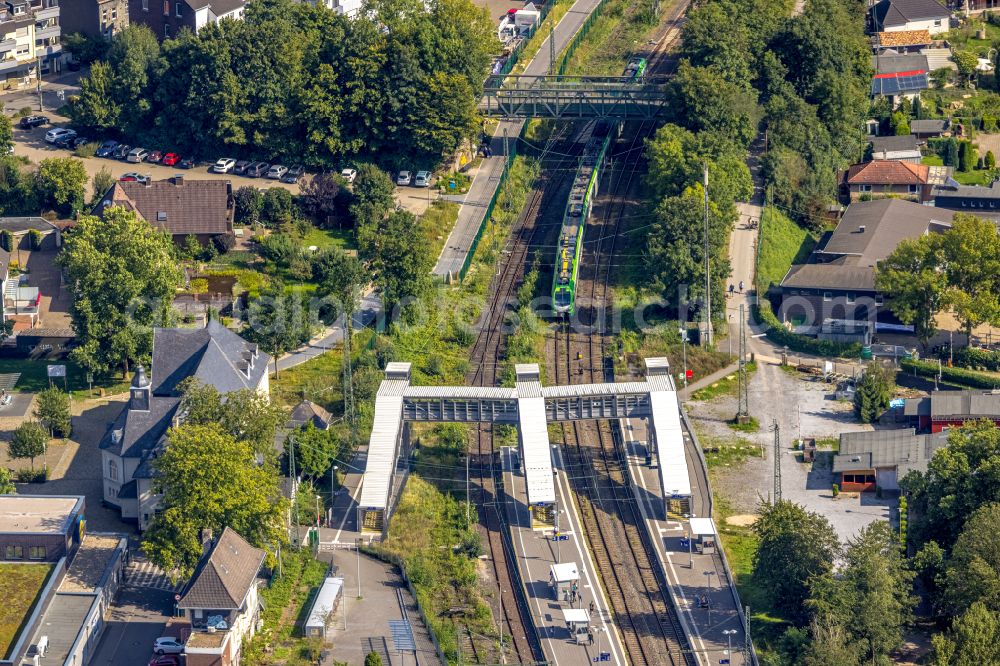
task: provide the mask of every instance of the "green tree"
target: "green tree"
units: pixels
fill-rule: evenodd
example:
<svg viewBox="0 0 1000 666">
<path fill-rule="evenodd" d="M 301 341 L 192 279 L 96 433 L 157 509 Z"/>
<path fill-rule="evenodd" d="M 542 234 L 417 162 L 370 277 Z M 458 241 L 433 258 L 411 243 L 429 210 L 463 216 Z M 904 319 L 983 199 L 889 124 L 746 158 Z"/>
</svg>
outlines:
<svg viewBox="0 0 1000 666">
<path fill-rule="evenodd" d="M 1000 621 L 996 613 L 980 602 L 972 604 L 966 612 L 954 619 L 950 633 L 935 634 L 932 638 L 934 653 L 932 665 L 937 666 L 976 666 L 1000 663 Z"/>
<path fill-rule="evenodd" d="M 958 68 L 958 72 L 962 80 L 965 87 L 967 88 L 975 74 L 978 63 L 978 55 L 971 51 L 954 51 L 952 57 Z"/>
<path fill-rule="evenodd" d="M 70 106 L 70 115 L 75 125 L 88 130 L 102 132 L 117 129 L 121 121 L 123 107 L 115 100 L 114 91 L 116 85 L 114 73 L 110 65 L 102 60 L 92 64 L 90 74 L 80 79 L 80 92 L 75 103 Z"/>
<path fill-rule="evenodd" d="M 383 663 L 381 657 L 378 653 L 374 652 L 369 652 L 366 656 L 364 666 L 382 666 Z"/>
<path fill-rule="evenodd" d="M 910 135 L 910 130 L 909 121 L 906 115 L 902 111 L 897 111 L 892 114 L 890 122 L 890 126 L 896 136 L 901 136 Z"/>
<path fill-rule="evenodd" d="M 0 154 L 5 156 L 11 151 L 14 144 L 12 123 L 10 117 L 0 112 Z"/>
<path fill-rule="evenodd" d="M 349 197 L 349 193 L 342 185 L 342 180 L 330 173 L 322 173 L 316 175 L 301 187 L 299 198 L 299 203 L 304 213 L 308 216 L 318 225 L 325 228 L 339 226 L 346 208 L 346 201 Z"/>
<path fill-rule="evenodd" d="M 225 432 L 239 441 L 249 443 L 260 458 L 269 460 L 274 452 L 274 443 L 278 428 L 286 421 L 286 415 L 280 407 L 270 402 L 268 395 L 249 389 L 242 389 L 221 394 L 214 385 L 203 383 L 195 378 L 189 378 L 179 385 L 182 397 L 180 411 L 185 414 L 185 424 L 206 425 L 217 424 Z"/>
<path fill-rule="evenodd" d="M 943 585 L 946 607 L 954 614 L 965 612 L 978 602 L 983 604 L 994 613 L 1000 612 L 1000 503 L 994 502 L 980 507 L 968 518 L 952 550 L 951 557 L 948 561 Z"/>
<path fill-rule="evenodd" d="M 80 211 L 84 205 L 85 187 L 88 178 L 84 164 L 81 160 L 73 158 L 47 158 L 40 162 L 36 177 L 38 196 L 43 204 L 52 206 L 64 215 L 71 216 Z"/>
<path fill-rule="evenodd" d="M 395 207 L 394 193 L 395 187 L 390 176 L 383 170 L 372 164 L 362 164 L 358 167 L 353 189 L 353 200 L 349 206 L 350 214 L 354 221 L 360 256 L 365 259 L 371 256 L 378 232 L 379 226 Z"/>
<path fill-rule="evenodd" d="M 351 317 L 358 306 L 362 290 L 369 280 L 362 263 L 355 257 L 338 248 L 331 248 L 317 254 L 312 263 L 312 278 L 319 286 L 317 292 L 331 305 L 335 316 Z"/>
<path fill-rule="evenodd" d="M 296 467 L 306 476 L 313 479 L 317 479 L 328 473 L 333 462 L 340 452 L 339 443 L 333 431 L 317 429 L 311 421 L 305 427 L 290 434 L 291 443 L 286 444 L 286 450 L 293 445 L 295 451 Z"/>
<path fill-rule="evenodd" d="M 378 232 L 372 242 L 368 263 L 373 275 L 373 283 L 380 294 L 386 312 L 392 312 L 395 308 L 408 305 L 408 301 L 421 296 L 430 285 L 430 273 L 433 263 L 429 242 L 421 230 L 414 215 L 405 210 L 396 210 L 378 225 Z"/>
<path fill-rule="evenodd" d="M 973 170 L 977 161 L 976 151 L 971 141 L 964 140 L 960 142 L 958 166 L 959 171 L 968 172 Z"/>
<path fill-rule="evenodd" d="M 924 116 L 924 111 L 923 104 L 919 96 L 914 96 L 911 102 L 911 106 L 910 115 L 913 119 L 922 119 Z"/>
<path fill-rule="evenodd" d="M 1000 234 L 992 222 L 964 214 L 957 214 L 954 219 L 952 227 L 940 236 L 941 266 L 946 273 L 950 289 L 948 299 L 955 316 L 963 326 L 968 341 L 974 328 L 986 322 L 1000 323 Z"/>
<path fill-rule="evenodd" d="M 5 466 L 0 469 L 0 494 L 16 494 L 16 487 L 12 479 L 11 473 Z"/>
<path fill-rule="evenodd" d="M 34 414 L 35 418 L 47 428 L 50 437 L 58 436 L 65 437 L 69 436 L 71 429 L 70 395 L 56 387 L 52 387 L 37 393 Z"/>
<path fill-rule="evenodd" d="M 943 157 L 943 164 L 947 166 L 958 166 L 959 162 L 959 146 L 958 142 L 954 137 L 950 137 L 947 141 L 945 151 Z"/>
<path fill-rule="evenodd" d="M 298 293 L 285 293 L 284 286 L 275 280 L 258 298 L 251 301 L 248 309 L 247 326 L 244 330 L 244 337 L 259 344 L 263 350 L 273 357 L 275 366 L 275 376 L 278 377 L 278 361 L 280 356 L 308 340 L 313 330 L 317 325 L 316 314 L 308 308 Z"/>
<path fill-rule="evenodd" d="M 92 188 L 93 194 L 92 205 L 96 205 L 100 201 L 116 182 L 116 178 L 111 173 L 107 167 L 102 166 L 100 170 L 92 176 Z"/>
<path fill-rule="evenodd" d="M 857 384 L 854 401 L 855 412 L 862 423 L 870 423 L 877 420 L 887 409 L 895 389 L 895 383 L 889 372 L 879 362 L 871 362 L 865 369 L 860 380 Z"/>
<path fill-rule="evenodd" d="M 689 63 L 682 61 L 669 86 L 671 101 L 670 105 L 671 113 L 670 119 L 695 131 L 711 131 L 730 137 L 740 145 L 747 146 L 757 133 L 757 127 L 762 115 L 755 91 L 747 90 L 744 86 L 726 81 L 711 67 L 694 67 Z"/>
<path fill-rule="evenodd" d="M 753 529 L 759 540 L 758 548 L 753 560 L 753 577 L 769 597 L 772 607 L 782 608 L 793 621 L 800 622 L 807 618 L 804 602 L 809 597 L 809 582 L 811 578 L 829 573 L 839 549 L 839 543 L 835 532 L 827 520 L 817 513 L 808 512 L 801 506 L 785 500 L 774 503 L 763 503 Z"/>
<path fill-rule="evenodd" d="M 183 253 L 185 257 L 192 260 L 196 260 L 200 256 L 203 249 L 201 244 L 198 239 L 194 234 L 188 234 L 185 238 L 183 248 Z"/>
<path fill-rule="evenodd" d="M 887 307 L 903 322 L 913 326 L 916 337 L 925 347 L 936 332 L 936 317 L 948 303 L 948 288 L 947 275 L 941 270 L 940 235 L 928 234 L 915 239 L 904 239 L 889 256 L 877 265 L 875 278 L 876 288 L 888 297 Z"/>
<path fill-rule="evenodd" d="M 184 424 L 167 432 L 168 445 L 155 462 L 154 490 L 162 495 L 157 514 L 145 535 L 142 549 L 151 560 L 166 571 L 177 571 L 182 579 L 192 573 L 202 553 L 200 531 L 206 527 L 219 535 L 227 525 L 256 547 L 273 548 L 286 541 L 284 518 L 287 502 L 281 495 L 277 470 L 271 465 L 259 465 L 250 443 L 238 441 L 216 424 L 202 425 Z"/>
<path fill-rule="evenodd" d="M 248 225 L 254 225 L 260 222 L 261 211 L 263 207 L 263 192 L 258 188 L 251 186 L 242 186 L 236 190 L 234 197 L 235 208 L 234 213 L 235 222 L 239 224 Z"/>
<path fill-rule="evenodd" d="M 985 164 L 986 168 L 991 170 L 996 168 L 996 158 L 992 150 L 987 151 L 985 158 Z"/>
<path fill-rule="evenodd" d="M 800 659 L 793 662 L 802 666 L 829 666 L 834 663 L 840 666 L 859 666 L 860 651 L 845 627 L 826 618 L 813 620 L 809 628 L 810 640 L 805 647 L 804 653 Z"/>
<path fill-rule="evenodd" d="M 114 367 L 121 367 L 127 377 L 130 363 L 149 358 L 152 345 L 152 327 L 165 324 L 176 288 L 181 282 L 181 273 L 174 259 L 174 249 L 170 237 L 137 217 L 133 211 L 115 207 L 104 210 L 104 219 L 84 215 L 72 233 L 66 237 L 64 248 L 57 261 L 64 271 L 67 283 L 74 294 L 71 312 L 73 326 L 79 344 L 71 353 L 72 358 L 92 371 L 105 372 Z"/>
<path fill-rule="evenodd" d="M 16 428 L 11 439 L 8 443 L 8 454 L 10 458 L 15 459 L 30 458 L 32 471 L 34 468 L 34 459 L 44 454 L 48 440 L 48 434 L 42 425 L 34 421 L 25 421 Z"/>
</svg>

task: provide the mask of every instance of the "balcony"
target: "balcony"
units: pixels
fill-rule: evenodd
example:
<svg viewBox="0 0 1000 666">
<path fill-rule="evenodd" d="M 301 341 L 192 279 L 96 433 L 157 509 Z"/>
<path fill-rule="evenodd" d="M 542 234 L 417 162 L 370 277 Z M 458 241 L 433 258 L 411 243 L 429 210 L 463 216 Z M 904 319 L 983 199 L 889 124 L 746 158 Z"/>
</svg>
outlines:
<svg viewBox="0 0 1000 666">
<path fill-rule="evenodd" d="M 16 47 L 16 39 L 8 39 L 6 40 L 0 41 L 0 53 L 5 53 L 12 50 Z"/>
<path fill-rule="evenodd" d="M 40 28 L 36 28 L 35 35 L 36 40 L 48 39 L 61 36 L 61 26 L 57 24 Z"/>
<path fill-rule="evenodd" d="M 60 16 L 60 7 L 57 6 L 48 8 L 35 10 L 34 15 L 35 20 L 39 21 L 48 19 L 57 18 Z"/>
<path fill-rule="evenodd" d="M 21 70 L 28 71 L 34 66 L 34 61 L 19 61 L 15 59 L 8 59 L 6 60 L 0 60 L 0 74 L 7 74 Z"/>
</svg>

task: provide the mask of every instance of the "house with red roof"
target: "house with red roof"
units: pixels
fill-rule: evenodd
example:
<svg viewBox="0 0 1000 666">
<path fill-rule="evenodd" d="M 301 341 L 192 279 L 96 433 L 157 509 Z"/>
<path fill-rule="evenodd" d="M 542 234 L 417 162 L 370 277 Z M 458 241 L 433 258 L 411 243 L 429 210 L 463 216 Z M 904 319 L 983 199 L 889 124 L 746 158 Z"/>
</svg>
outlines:
<svg viewBox="0 0 1000 666">
<path fill-rule="evenodd" d="M 933 200 L 932 192 L 933 186 L 946 184 L 949 180 L 951 168 L 947 167 L 918 164 L 897 160 L 873 160 L 866 163 L 852 165 L 845 174 L 844 184 L 851 202 L 855 201 L 890 197 L 906 199 L 923 203 Z"/>
</svg>

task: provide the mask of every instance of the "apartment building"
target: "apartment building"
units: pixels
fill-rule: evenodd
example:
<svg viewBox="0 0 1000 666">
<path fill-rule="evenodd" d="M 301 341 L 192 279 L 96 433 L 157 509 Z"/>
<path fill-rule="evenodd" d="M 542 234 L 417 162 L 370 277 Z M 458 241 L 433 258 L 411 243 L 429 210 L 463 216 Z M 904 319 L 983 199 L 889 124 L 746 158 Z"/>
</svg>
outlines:
<svg viewBox="0 0 1000 666">
<path fill-rule="evenodd" d="M 129 18 L 132 23 L 147 25 L 160 39 L 175 38 L 181 29 L 186 28 L 196 33 L 208 24 L 217 22 L 227 18 L 238 20 L 242 19 L 247 0 L 129 0 Z"/>
<path fill-rule="evenodd" d="M 93 37 L 99 36 L 109 40 L 129 25 L 129 13 L 128 0 L 70 0 L 61 6 L 61 26 L 64 34 L 80 33 Z"/>
<path fill-rule="evenodd" d="M 39 71 L 43 76 L 61 72 L 62 48 L 60 42 L 61 33 L 59 0 L 6 0 L 0 3 L 0 91 L 35 87 Z"/>
</svg>

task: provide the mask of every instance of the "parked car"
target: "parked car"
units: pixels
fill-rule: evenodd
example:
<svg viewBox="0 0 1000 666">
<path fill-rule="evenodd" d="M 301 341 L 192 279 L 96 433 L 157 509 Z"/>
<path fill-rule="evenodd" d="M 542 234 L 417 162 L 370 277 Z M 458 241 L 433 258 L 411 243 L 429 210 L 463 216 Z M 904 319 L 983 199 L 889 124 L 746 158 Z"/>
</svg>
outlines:
<svg viewBox="0 0 1000 666">
<path fill-rule="evenodd" d="M 105 140 L 98 148 L 94 154 L 98 157 L 111 157 L 116 148 L 119 146 L 119 142 L 112 140 Z"/>
<path fill-rule="evenodd" d="M 429 187 L 431 179 L 431 173 L 428 171 L 418 171 L 415 176 L 414 185 L 416 187 Z"/>
<path fill-rule="evenodd" d="M 401 170 L 398 175 L 396 182 L 398 186 L 407 186 L 411 185 L 412 181 L 412 176 L 410 171 L 406 170 Z"/>
<path fill-rule="evenodd" d="M 301 165 L 295 165 L 288 169 L 287 173 L 280 180 L 285 183 L 293 184 L 297 183 L 304 174 L 304 167 Z"/>
<path fill-rule="evenodd" d="M 169 654 L 180 654 L 184 652 L 184 644 L 179 641 L 176 637 L 160 637 L 155 640 L 153 647 L 153 652 L 158 655 Z"/>
<path fill-rule="evenodd" d="M 148 666 L 179 666 L 179 659 L 177 655 L 173 654 L 162 654 L 164 655 L 155 656 L 150 660 Z"/>
<path fill-rule="evenodd" d="M 350 168 L 344 168 L 341 172 L 341 176 L 348 184 L 353 183 L 357 175 L 356 169 Z"/>
<path fill-rule="evenodd" d="M 162 157 L 161 163 L 166 166 L 173 166 L 177 164 L 181 159 L 179 155 L 172 152 L 168 152 Z"/>
<path fill-rule="evenodd" d="M 49 143 L 54 143 L 60 139 L 69 136 L 74 137 L 78 134 L 73 130 L 65 128 L 55 128 L 48 131 L 45 135 L 45 141 Z"/>
<path fill-rule="evenodd" d="M 144 161 L 150 152 L 141 147 L 136 147 L 129 152 L 126 159 L 131 163 L 140 163 Z"/>
<path fill-rule="evenodd" d="M 233 170 L 236 164 L 236 160 L 232 158 L 221 158 L 212 166 L 211 171 L 215 173 L 225 174 Z"/>
<path fill-rule="evenodd" d="M 288 168 L 282 165 L 278 164 L 274 164 L 269 168 L 267 172 L 266 177 L 270 179 L 280 180 L 287 172 Z"/>
<path fill-rule="evenodd" d="M 249 177 L 259 177 L 265 175 L 270 165 L 265 162 L 255 162 L 246 168 L 245 175 Z"/>
<path fill-rule="evenodd" d="M 240 160 L 235 163 L 235 165 L 232 171 L 236 174 L 242 175 L 246 173 L 247 168 L 253 164 L 253 162 L 248 160 Z"/>
<path fill-rule="evenodd" d="M 119 178 L 119 182 L 138 182 L 143 184 L 148 183 L 150 179 L 149 176 L 135 172 L 128 172 L 124 174 Z"/>
<path fill-rule="evenodd" d="M 74 150 L 79 146 L 89 142 L 87 138 L 76 136 L 65 136 L 55 141 L 53 145 L 58 148 L 65 149 Z"/>
<path fill-rule="evenodd" d="M 50 121 L 48 117 L 37 115 L 33 115 L 27 116 L 21 118 L 18 124 L 20 128 L 29 130 L 46 124 Z"/>
<path fill-rule="evenodd" d="M 164 155 L 162 151 L 157 150 L 153 150 L 148 154 L 146 161 L 150 163 L 161 163 Z"/>
<path fill-rule="evenodd" d="M 112 153 L 111 156 L 116 159 L 125 159 L 129 153 L 131 151 L 132 147 L 126 144 L 118 144 Z"/>
<path fill-rule="evenodd" d="M 178 167 L 182 169 L 193 169 L 196 165 L 196 161 L 192 158 L 182 158 L 177 164 Z"/>
</svg>

